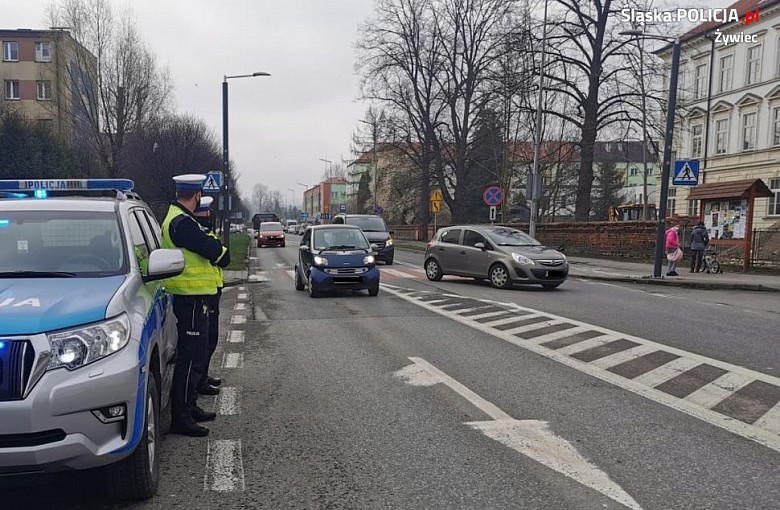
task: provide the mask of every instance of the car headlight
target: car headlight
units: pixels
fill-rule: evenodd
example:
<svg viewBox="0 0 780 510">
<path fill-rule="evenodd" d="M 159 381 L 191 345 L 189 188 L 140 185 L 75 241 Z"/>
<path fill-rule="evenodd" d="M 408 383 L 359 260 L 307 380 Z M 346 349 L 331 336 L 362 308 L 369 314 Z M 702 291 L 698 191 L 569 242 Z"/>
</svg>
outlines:
<svg viewBox="0 0 780 510">
<path fill-rule="evenodd" d="M 375 263 L 375 257 L 372 255 L 368 255 L 364 257 L 363 262 L 364 265 L 370 265 Z"/>
<path fill-rule="evenodd" d="M 517 253 L 513 252 L 512 251 L 512 256 L 514 260 L 518 263 L 526 265 L 533 265 L 535 264 L 533 260 L 527 257 Z"/>
<path fill-rule="evenodd" d="M 46 335 L 50 346 L 51 356 L 47 369 L 52 370 L 62 367 L 73 370 L 108 356 L 122 349 L 128 344 L 130 336 L 130 328 L 128 316 L 124 313 L 112 319 L 80 328 Z"/>
<path fill-rule="evenodd" d="M 394 239 L 390 238 L 386 240 L 385 245 L 388 246 L 392 246 L 393 244 L 393 240 Z"/>
<path fill-rule="evenodd" d="M 314 256 L 313 260 L 315 265 L 326 266 L 328 265 L 328 260 L 324 257 L 318 256 Z"/>
</svg>

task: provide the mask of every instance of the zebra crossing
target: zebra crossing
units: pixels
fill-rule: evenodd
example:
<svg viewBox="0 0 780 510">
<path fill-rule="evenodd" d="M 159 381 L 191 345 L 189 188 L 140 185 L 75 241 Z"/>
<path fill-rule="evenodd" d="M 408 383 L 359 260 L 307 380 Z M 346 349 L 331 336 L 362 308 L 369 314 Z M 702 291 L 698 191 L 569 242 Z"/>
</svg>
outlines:
<svg viewBox="0 0 780 510">
<path fill-rule="evenodd" d="M 483 332 L 524 348 L 698 418 L 776 450 L 780 452 L 780 378 L 713 359 L 645 339 L 510 303 L 499 303 L 440 292 L 409 289 L 386 284 L 382 287 L 388 293 Z"/>
</svg>

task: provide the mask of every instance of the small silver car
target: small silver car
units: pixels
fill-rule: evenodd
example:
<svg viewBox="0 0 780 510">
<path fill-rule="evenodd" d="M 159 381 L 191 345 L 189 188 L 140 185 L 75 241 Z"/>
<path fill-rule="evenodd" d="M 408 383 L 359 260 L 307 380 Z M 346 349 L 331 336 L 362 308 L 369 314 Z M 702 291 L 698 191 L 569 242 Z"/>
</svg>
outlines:
<svg viewBox="0 0 780 510">
<path fill-rule="evenodd" d="M 424 268 L 428 279 L 432 281 L 440 281 L 445 274 L 489 280 L 495 288 L 508 288 L 515 284 L 538 284 L 547 289 L 552 289 L 561 285 L 567 279 L 569 267 L 565 256 L 557 250 L 544 246 L 538 241 L 518 229 L 502 226 L 459 225 L 440 229 L 428 244 L 424 259 Z"/>
</svg>

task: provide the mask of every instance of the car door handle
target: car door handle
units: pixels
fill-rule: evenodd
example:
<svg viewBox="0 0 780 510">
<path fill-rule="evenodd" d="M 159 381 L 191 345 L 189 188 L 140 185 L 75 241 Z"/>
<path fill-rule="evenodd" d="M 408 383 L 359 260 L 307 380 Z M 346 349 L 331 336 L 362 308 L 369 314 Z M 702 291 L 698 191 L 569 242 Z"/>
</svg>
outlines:
<svg viewBox="0 0 780 510">
<path fill-rule="evenodd" d="M 461 256 L 462 255 L 466 255 L 468 253 L 465 251 L 460 251 Z"/>
</svg>

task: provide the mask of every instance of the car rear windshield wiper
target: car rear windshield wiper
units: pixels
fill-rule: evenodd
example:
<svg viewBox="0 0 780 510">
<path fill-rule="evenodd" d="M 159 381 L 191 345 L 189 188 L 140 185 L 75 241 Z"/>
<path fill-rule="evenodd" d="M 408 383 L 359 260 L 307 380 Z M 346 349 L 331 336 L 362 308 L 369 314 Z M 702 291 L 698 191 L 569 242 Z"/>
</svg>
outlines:
<svg viewBox="0 0 780 510">
<path fill-rule="evenodd" d="M 40 278 L 55 277 L 70 278 L 77 277 L 77 274 L 72 272 L 52 271 L 31 271 L 16 271 L 0 272 L 0 278 Z"/>
</svg>

